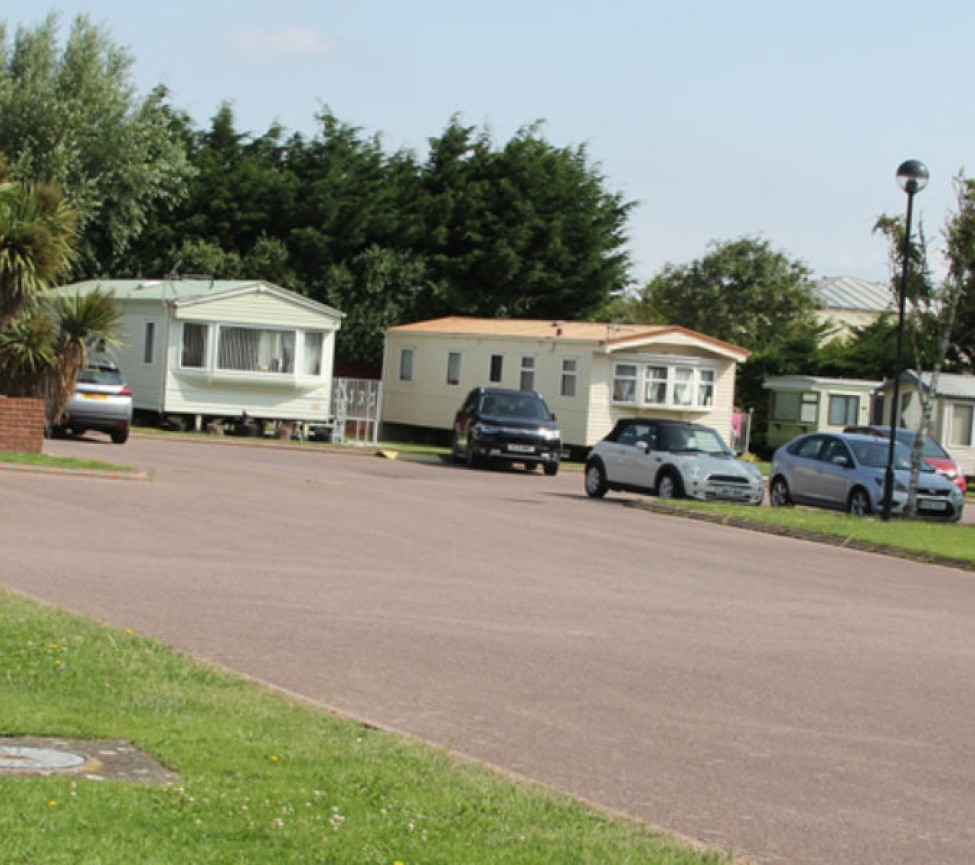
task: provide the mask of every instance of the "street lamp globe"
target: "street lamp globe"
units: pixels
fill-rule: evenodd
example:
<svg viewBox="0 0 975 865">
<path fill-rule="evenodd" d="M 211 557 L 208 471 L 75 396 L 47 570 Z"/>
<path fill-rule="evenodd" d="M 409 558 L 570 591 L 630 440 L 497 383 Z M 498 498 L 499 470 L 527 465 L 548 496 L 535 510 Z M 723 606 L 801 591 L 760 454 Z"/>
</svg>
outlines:
<svg viewBox="0 0 975 865">
<path fill-rule="evenodd" d="M 912 159 L 904 162 L 898 167 L 896 175 L 898 184 L 908 195 L 912 195 L 924 189 L 928 183 L 929 173 L 925 163 Z"/>
</svg>

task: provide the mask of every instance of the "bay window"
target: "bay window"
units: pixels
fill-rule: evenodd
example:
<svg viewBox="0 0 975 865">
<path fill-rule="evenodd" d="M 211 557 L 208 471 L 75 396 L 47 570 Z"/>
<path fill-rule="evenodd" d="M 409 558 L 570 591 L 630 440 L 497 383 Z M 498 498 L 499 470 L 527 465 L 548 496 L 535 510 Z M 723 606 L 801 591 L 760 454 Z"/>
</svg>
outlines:
<svg viewBox="0 0 975 865">
<path fill-rule="evenodd" d="M 668 359 L 660 358 L 643 363 L 627 362 L 616 363 L 613 370 L 612 401 L 618 403 L 680 409 L 707 409 L 713 405 L 716 385 L 716 369 L 701 367 L 683 358 L 679 364 Z"/>
<path fill-rule="evenodd" d="M 232 325 L 186 322 L 182 324 L 179 365 L 183 369 L 288 376 L 320 377 L 323 371 L 326 334 L 320 331 L 304 331 Z M 299 344 L 301 348 L 300 361 L 297 354 Z"/>
</svg>

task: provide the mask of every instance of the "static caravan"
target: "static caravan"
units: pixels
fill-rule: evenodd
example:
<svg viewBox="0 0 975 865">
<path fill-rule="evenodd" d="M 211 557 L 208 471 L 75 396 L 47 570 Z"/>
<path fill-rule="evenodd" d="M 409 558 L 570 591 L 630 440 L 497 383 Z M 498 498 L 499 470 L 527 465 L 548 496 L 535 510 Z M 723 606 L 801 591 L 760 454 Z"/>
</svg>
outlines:
<svg viewBox="0 0 975 865">
<path fill-rule="evenodd" d="M 747 350 L 681 327 L 561 321 L 449 317 L 388 328 L 386 336 L 381 417 L 386 434 L 393 439 L 427 429 L 447 441 L 457 410 L 472 387 L 483 385 L 539 391 L 557 416 L 565 444 L 570 451 L 583 451 L 602 438 L 622 415 L 641 415 L 692 420 L 716 427 L 726 439 L 731 439 L 736 365 L 748 358 Z"/>
<path fill-rule="evenodd" d="M 951 455 L 960 465 L 967 477 L 975 476 L 975 376 L 969 375 L 941 373 L 937 378 L 933 398 L 934 402 L 929 432 Z M 934 378 L 930 372 L 905 371 L 901 379 L 899 399 L 900 405 L 900 425 L 916 430 L 920 425 L 922 409 L 920 391 L 930 394 Z M 889 423 L 893 384 L 892 379 L 883 383 L 884 402 L 883 423 Z"/>
<path fill-rule="evenodd" d="M 95 280 L 59 287 L 58 292 L 70 294 L 105 290 L 114 296 L 121 310 L 122 345 L 113 354 L 133 392 L 136 415 L 198 429 L 209 420 L 289 421 L 321 424 L 330 422 L 335 335 L 344 316 L 336 310 L 275 285 L 259 281 L 227 281 L 202 278 L 175 278 L 162 280 Z"/>
<path fill-rule="evenodd" d="M 865 425 L 878 420 L 875 416 L 875 395 L 881 386 L 881 381 L 842 379 L 797 375 L 768 377 L 762 386 L 770 392 L 769 424 L 767 434 L 767 446 L 774 448 L 801 434 L 816 431 L 839 431 L 848 425 Z"/>
</svg>

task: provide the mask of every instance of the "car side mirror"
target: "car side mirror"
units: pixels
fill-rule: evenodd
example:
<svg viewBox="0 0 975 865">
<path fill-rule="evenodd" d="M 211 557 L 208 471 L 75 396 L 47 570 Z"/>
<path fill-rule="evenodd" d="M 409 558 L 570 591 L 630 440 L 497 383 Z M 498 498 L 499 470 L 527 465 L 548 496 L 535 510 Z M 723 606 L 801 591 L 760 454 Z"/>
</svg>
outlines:
<svg viewBox="0 0 975 865">
<path fill-rule="evenodd" d="M 832 464 L 838 465 L 842 467 L 847 468 L 851 467 L 852 463 L 849 457 L 842 455 L 835 455 L 831 460 Z"/>
<path fill-rule="evenodd" d="M 649 445 L 646 440 L 640 439 L 635 444 L 636 448 L 642 451 L 643 453 L 647 453 L 649 450 Z"/>
</svg>

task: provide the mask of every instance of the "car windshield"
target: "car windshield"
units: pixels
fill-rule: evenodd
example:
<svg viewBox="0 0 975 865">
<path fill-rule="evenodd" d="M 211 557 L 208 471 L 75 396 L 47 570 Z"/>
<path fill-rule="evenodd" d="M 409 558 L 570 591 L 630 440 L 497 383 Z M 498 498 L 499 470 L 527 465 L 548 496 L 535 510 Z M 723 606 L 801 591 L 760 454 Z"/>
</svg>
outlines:
<svg viewBox="0 0 975 865">
<path fill-rule="evenodd" d="M 705 427 L 693 427 L 689 428 L 673 427 L 663 427 L 661 431 L 661 439 L 662 449 L 673 452 L 695 452 L 713 455 L 731 455 L 731 451 L 720 435 L 715 430 Z"/>
<path fill-rule="evenodd" d="M 505 395 L 489 394 L 484 396 L 481 407 L 481 411 L 484 415 L 514 418 L 520 418 L 528 420 L 549 420 L 549 414 L 545 405 L 538 397 L 526 393 Z"/>
<path fill-rule="evenodd" d="M 889 449 L 889 440 L 878 439 L 866 441 L 848 441 L 858 462 L 862 465 L 873 468 L 886 468 Z M 911 470 L 911 453 L 909 449 L 899 442 L 895 442 L 893 467 L 898 470 Z M 930 467 L 922 464 L 922 471 L 929 471 Z"/>
</svg>

